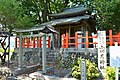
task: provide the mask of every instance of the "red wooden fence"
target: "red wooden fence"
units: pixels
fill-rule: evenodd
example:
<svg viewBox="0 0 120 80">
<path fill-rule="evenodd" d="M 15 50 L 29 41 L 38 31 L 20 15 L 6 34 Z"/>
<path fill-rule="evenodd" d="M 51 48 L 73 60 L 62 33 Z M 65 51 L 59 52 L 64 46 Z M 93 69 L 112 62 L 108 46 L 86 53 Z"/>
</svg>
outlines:
<svg viewBox="0 0 120 80">
<path fill-rule="evenodd" d="M 92 38 L 90 39 L 97 38 L 97 36 L 90 36 L 88 35 L 88 31 L 86 31 L 86 36 L 79 36 L 76 32 L 74 37 L 73 35 L 72 37 L 68 35 L 70 34 L 67 33 L 62 35 L 61 38 L 61 47 L 64 48 L 69 48 L 70 46 L 74 46 L 74 48 L 78 48 L 79 43 L 80 44 L 84 44 L 86 48 L 90 48 L 89 47 L 90 44 L 94 44 L 95 46 L 99 43 L 97 42 L 90 42 L 89 39 Z M 22 38 L 23 42 L 22 40 L 22 47 L 25 48 L 41 48 L 42 46 L 42 37 L 31 37 L 29 38 Z M 120 33 L 119 33 L 115 35 L 112 34 L 112 30 L 109 30 L 109 35 L 106 36 L 107 39 L 106 44 L 110 46 L 114 45 L 114 42 L 118 42 L 119 45 L 120 43 Z M 15 48 L 19 48 L 19 38 L 15 38 Z M 50 48 L 50 35 L 47 39 L 47 42 L 46 43 L 48 48 Z M 85 42 L 78 42 L 78 39 L 81 39 L 79 38 L 84 39 L 85 39 Z M 72 43 L 71 40 L 74 40 Z"/>
<path fill-rule="evenodd" d="M 42 46 L 42 37 L 30 37 L 28 38 L 22 38 L 22 47 L 25 48 L 41 48 Z M 19 48 L 19 38 L 15 38 L 15 48 Z M 46 38 L 48 39 L 45 41 L 47 41 L 46 44 L 49 49 L 50 47 L 50 36 Z"/>
<path fill-rule="evenodd" d="M 61 41 L 62 45 L 61 43 L 63 49 L 64 48 L 69 48 L 69 46 L 74 45 L 75 48 L 78 48 L 78 44 L 84 44 L 86 48 L 89 48 L 89 44 L 94 44 L 95 45 L 99 43 L 97 42 L 90 42 L 89 40 L 90 38 L 94 39 L 92 38 L 97 38 L 97 36 L 88 36 L 88 31 L 86 31 L 86 36 L 79 36 L 76 31 L 75 36 L 71 37 L 69 37 L 68 33 L 62 35 L 61 38 L 63 39 Z M 106 36 L 107 39 L 106 44 L 108 44 L 110 46 L 114 45 L 114 42 L 118 42 L 119 45 L 120 43 L 120 33 L 119 33 L 115 35 L 112 34 L 112 30 L 109 30 L 109 35 Z M 79 38 L 84 39 L 85 39 L 86 42 L 78 42 L 78 40 Z M 71 43 L 71 42 L 68 41 L 73 40 L 75 41 Z"/>
</svg>

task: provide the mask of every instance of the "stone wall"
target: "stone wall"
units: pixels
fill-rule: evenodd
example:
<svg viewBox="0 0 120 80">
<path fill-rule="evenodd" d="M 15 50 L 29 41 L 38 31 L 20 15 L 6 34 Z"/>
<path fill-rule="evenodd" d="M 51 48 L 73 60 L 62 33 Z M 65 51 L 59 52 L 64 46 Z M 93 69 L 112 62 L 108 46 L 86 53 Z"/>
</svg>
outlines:
<svg viewBox="0 0 120 80">
<path fill-rule="evenodd" d="M 83 51 L 85 50 L 81 51 L 74 50 L 76 51 L 72 50 L 73 51 L 67 50 L 67 51 L 63 49 L 61 49 L 61 51 L 59 55 L 59 59 L 63 62 L 62 63 L 61 62 L 62 66 L 67 68 L 71 67 L 71 64 L 74 64 L 75 59 L 77 59 L 79 57 L 90 60 L 90 61 L 95 63 L 98 64 L 98 55 L 97 51 L 93 51 L 87 50 Z M 107 65 L 109 65 L 109 54 L 107 51 Z"/>
</svg>

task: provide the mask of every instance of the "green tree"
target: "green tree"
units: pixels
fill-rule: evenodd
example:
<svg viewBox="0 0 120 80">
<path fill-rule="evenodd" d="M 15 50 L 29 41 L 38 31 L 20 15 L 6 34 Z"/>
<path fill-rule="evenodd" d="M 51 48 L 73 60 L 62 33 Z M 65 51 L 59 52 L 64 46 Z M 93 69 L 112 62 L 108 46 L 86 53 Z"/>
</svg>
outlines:
<svg viewBox="0 0 120 80">
<path fill-rule="evenodd" d="M 96 22 L 96 27 L 100 30 L 107 30 L 112 29 L 114 33 L 116 33 L 120 31 L 120 25 L 119 27 L 120 23 L 120 16 L 119 18 L 120 14 L 119 14 L 120 12 L 120 0 L 62 0 L 67 3 L 67 6 L 64 7 L 71 7 L 73 6 L 82 5 L 88 8 L 89 8 L 89 12 L 90 14 L 95 13 L 96 15 L 95 14 Z"/>
<path fill-rule="evenodd" d="M 4 30 L 11 31 L 15 28 L 22 28 L 29 27 L 33 26 L 33 22 L 32 21 L 28 16 L 24 14 L 24 10 L 21 6 L 20 8 L 20 3 L 18 1 L 14 0 L 0 0 L 0 24 L 2 24 L 2 27 Z"/>
<path fill-rule="evenodd" d="M 21 5 L 24 10 L 25 10 L 25 14 L 32 18 L 34 18 L 34 22 L 37 24 L 38 23 L 42 23 L 47 21 L 49 19 L 47 19 L 49 11 L 48 13 L 49 1 L 50 0 L 28 0 L 30 1 L 26 0 L 17 0 L 21 2 Z"/>
<path fill-rule="evenodd" d="M 0 24 L 2 25 L 1 30 L 4 31 L 9 31 L 10 33 L 11 35 L 11 33 L 14 29 L 15 28 L 25 28 L 32 27 L 34 24 L 34 22 L 32 22 L 32 18 L 31 18 L 27 15 L 25 13 L 24 9 L 20 6 L 20 2 L 19 2 L 15 0 L 0 0 Z M 6 45 L 5 46 L 5 41 L 7 37 L 2 37 L 1 39 L 0 37 L 0 41 L 1 47 L 2 47 L 4 51 L 3 54 L 0 54 L 0 58 L 3 65 L 4 64 L 6 63 L 6 55 L 9 55 L 8 51 L 9 45 L 10 44 Z"/>
<path fill-rule="evenodd" d="M 95 13 L 97 14 L 95 15 L 96 21 L 97 24 L 96 25 L 99 30 L 107 30 L 111 29 L 115 32 L 118 32 L 120 29 L 119 30 L 120 20 L 119 14 L 120 12 L 119 8 L 120 4 L 120 0 L 29 0 L 31 1 L 25 0 L 19 0 L 21 3 L 22 8 L 25 10 L 25 14 L 28 15 L 31 19 L 32 17 L 33 22 L 36 23 L 42 23 L 50 20 L 49 15 L 49 14 L 61 12 L 64 8 L 67 8 L 80 5 L 84 6 L 89 8 L 90 11 L 89 12 L 90 14 L 94 12 Z"/>
<path fill-rule="evenodd" d="M 94 0 L 94 2 L 92 4 L 93 10 L 95 11 L 97 15 L 96 16 L 97 25 L 100 30 L 107 30 L 112 29 L 114 33 L 116 33 L 120 31 L 120 26 L 119 28 L 120 22 L 120 16 L 119 18 L 120 14 L 119 15 L 120 11 L 120 0 Z"/>
<path fill-rule="evenodd" d="M 26 15 L 29 15 L 29 17 L 33 17 L 34 19 L 34 21 L 37 25 L 37 23 L 41 23 L 46 22 L 50 20 L 49 15 L 49 14 L 56 13 L 60 12 L 63 8 L 65 8 L 63 1 L 64 2 L 63 0 L 29 0 L 31 1 L 25 0 L 17 0 L 21 2 L 21 5 L 25 11 Z"/>
</svg>

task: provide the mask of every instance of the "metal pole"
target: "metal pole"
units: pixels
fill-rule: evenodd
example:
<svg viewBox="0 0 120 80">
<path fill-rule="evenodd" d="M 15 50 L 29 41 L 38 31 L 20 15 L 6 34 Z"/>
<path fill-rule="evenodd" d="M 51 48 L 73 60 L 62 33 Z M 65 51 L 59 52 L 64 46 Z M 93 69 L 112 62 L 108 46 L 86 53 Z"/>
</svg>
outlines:
<svg viewBox="0 0 120 80">
<path fill-rule="evenodd" d="M 43 40 L 42 39 L 43 43 L 42 54 L 42 64 L 43 66 L 42 67 L 44 72 L 46 73 L 46 66 L 47 68 L 46 59 L 46 35 L 44 34 L 42 38 Z"/>
<path fill-rule="evenodd" d="M 20 41 L 19 48 L 19 68 L 22 68 L 23 66 L 23 62 L 22 64 L 23 60 L 23 55 L 22 42 L 22 33 L 20 33 L 19 40 Z"/>
</svg>

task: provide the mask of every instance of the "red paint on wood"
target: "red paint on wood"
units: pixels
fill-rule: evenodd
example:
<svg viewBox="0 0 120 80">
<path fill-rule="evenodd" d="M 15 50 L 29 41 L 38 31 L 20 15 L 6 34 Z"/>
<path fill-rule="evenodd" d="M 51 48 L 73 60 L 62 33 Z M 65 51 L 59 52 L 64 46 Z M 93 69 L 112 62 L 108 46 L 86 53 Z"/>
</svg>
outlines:
<svg viewBox="0 0 120 80">
<path fill-rule="evenodd" d="M 33 48 L 35 48 L 36 47 L 35 38 L 34 36 L 33 38 Z"/>
<path fill-rule="evenodd" d="M 78 35 L 76 31 L 75 36 L 75 47 L 78 48 Z"/>
<path fill-rule="evenodd" d="M 109 36 L 110 42 L 110 46 L 112 46 L 113 42 L 112 34 L 112 30 L 109 30 Z"/>
<path fill-rule="evenodd" d="M 50 35 L 48 38 L 48 48 L 50 48 Z"/>
<path fill-rule="evenodd" d="M 88 37 L 88 31 L 86 31 L 86 48 L 89 48 L 89 44 Z"/>
<path fill-rule="evenodd" d="M 66 48 L 68 48 L 68 41 L 69 37 L 68 33 L 66 33 Z"/>
</svg>

